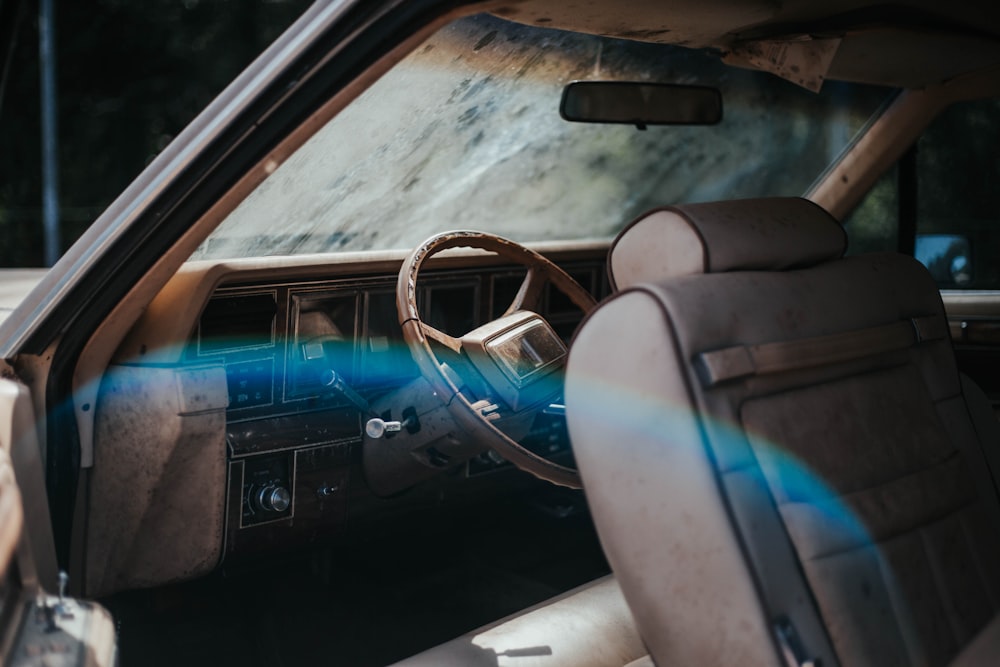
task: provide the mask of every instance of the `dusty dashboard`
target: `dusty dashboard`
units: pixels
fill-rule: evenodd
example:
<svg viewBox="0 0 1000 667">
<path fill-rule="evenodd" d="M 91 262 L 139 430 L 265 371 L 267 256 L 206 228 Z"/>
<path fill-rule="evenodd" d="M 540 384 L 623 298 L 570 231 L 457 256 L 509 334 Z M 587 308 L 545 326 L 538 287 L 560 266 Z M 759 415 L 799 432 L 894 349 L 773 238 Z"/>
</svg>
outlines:
<svg viewBox="0 0 1000 667">
<path fill-rule="evenodd" d="M 314 281 L 280 281 L 225 285 L 216 289 L 202 312 L 186 361 L 223 363 L 230 397 L 226 418 L 228 485 L 225 557 L 312 543 L 342 533 L 353 505 L 364 504 L 369 494 L 359 465 L 365 414 L 358 401 L 371 401 L 416 379 L 419 373 L 401 336 L 395 304 L 395 274 Z M 516 267 L 497 266 L 486 269 L 459 269 L 429 272 L 417 297 L 423 319 L 436 328 L 460 335 L 503 313 L 523 280 L 524 271 Z M 557 415 L 542 415 L 523 444 L 543 455 L 567 454 L 569 447 L 563 420 Z M 557 333 L 567 341 L 583 315 L 559 293 L 549 288 L 542 311 Z M 562 264 L 579 283 L 599 297 L 608 290 L 601 260 L 580 260 Z M 456 474 L 469 484 L 509 466 L 491 451 L 466 463 Z"/>
</svg>

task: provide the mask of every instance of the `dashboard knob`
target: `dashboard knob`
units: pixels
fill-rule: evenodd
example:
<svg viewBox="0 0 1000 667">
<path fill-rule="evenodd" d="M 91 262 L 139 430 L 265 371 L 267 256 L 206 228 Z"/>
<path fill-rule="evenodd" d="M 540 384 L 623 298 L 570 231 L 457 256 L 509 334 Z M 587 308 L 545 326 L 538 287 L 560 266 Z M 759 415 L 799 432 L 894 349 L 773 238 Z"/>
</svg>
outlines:
<svg viewBox="0 0 1000 667">
<path fill-rule="evenodd" d="M 291 501 L 291 497 L 289 491 L 281 485 L 270 485 L 262 488 L 257 495 L 257 503 L 261 509 L 274 512 L 283 512 L 289 508 Z"/>
<path fill-rule="evenodd" d="M 404 423 L 397 421 L 386 421 L 379 418 L 371 418 L 366 424 L 365 429 L 366 433 L 370 438 L 375 439 L 383 438 L 383 434 L 399 432 L 402 430 Z"/>
</svg>

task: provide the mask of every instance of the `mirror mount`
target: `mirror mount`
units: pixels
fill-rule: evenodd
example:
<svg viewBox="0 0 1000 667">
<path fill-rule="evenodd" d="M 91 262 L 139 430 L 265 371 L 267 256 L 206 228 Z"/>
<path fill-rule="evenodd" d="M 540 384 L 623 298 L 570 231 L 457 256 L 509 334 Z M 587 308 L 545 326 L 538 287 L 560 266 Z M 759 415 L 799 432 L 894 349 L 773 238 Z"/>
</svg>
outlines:
<svg viewBox="0 0 1000 667">
<path fill-rule="evenodd" d="M 628 124 L 645 131 L 649 125 L 714 125 L 722 120 L 722 101 L 720 92 L 712 87 L 677 84 L 613 81 L 574 81 L 564 88 L 560 106 L 560 114 L 563 119 L 574 122 Z"/>
</svg>

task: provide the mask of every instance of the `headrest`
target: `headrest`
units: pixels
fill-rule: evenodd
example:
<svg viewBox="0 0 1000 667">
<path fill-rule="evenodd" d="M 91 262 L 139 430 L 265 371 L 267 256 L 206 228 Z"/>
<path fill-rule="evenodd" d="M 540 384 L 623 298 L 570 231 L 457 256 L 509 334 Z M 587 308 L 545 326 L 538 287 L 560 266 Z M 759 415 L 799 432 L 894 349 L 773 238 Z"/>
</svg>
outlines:
<svg viewBox="0 0 1000 667">
<path fill-rule="evenodd" d="M 610 249 L 608 267 L 612 286 L 616 291 L 641 282 L 655 282 L 675 276 L 743 270 L 781 270 L 804 267 L 841 257 L 846 249 L 846 233 L 837 220 L 819 206 L 803 198 L 764 198 L 671 206 L 652 211 L 632 222 L 617 236 Z"/>
</svg>

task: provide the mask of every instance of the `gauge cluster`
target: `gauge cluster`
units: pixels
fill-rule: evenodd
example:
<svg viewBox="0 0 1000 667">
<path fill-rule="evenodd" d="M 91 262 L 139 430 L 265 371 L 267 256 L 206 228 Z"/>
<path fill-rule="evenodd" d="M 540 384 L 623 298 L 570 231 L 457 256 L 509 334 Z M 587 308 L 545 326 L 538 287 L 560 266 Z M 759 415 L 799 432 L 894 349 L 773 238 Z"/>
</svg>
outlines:
<svg viewBox="0 0 1000 667">
<path fill-rule="evenodd" d="M 345 528 L 351 499 L 368 493 L 358 467 L 364 422 L 371 416 L 368 403 L 417 379 L 419 372 L 402 337 L 395 304 L 395 275 L 360 279 L 229 285 L 218 287 L 202 313 L 187 355 L 191 362 L 220 361 L 225 366 L 229 399 L 226 433 L 229 479 L 225 559 L 298 546 L 336 535 Z M 491 269 L 441 271 L 428 276 L 416 299 L 424 321 L 436 328 L 459 337 L 505 311 L 525 275 L 519 268 L 496 267 Z M 569 450 L 562 420 L 548 417 L 528 438 L 542 454 Z M 553 292 L 545 300 L 544 313 L 558 335 L 566 341 L 581 318 Z M 567 267 L 575 278 L 598 295 L 606 291 L 601 263 L 590 261 Z M 477 478 L 482 474 L 510 467 L 496 456 L 479 458 L 465 467 L 465 477 Z"/>
</svg>

